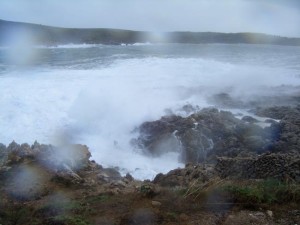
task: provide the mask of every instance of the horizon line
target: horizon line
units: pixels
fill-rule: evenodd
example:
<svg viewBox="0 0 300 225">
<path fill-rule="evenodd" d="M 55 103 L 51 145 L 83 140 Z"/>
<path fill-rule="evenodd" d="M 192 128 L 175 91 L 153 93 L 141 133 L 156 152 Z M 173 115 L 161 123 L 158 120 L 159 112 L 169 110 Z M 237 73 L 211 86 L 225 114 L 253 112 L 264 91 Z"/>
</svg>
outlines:
<svg viewBox="0 0 300 225">
<path fill-rule="evenodd" d="M 300 39 L 300 35 L 299 37 L 293 36 L 283 36 L 278 34 L 274 34 L 259 32 L 244 31 L 236 32 L 230 32 L 210 31 L 194 31 L 184 30 L 164 31 L 156 31 L 142 30 L 126 29 L 122 28 L 102 27 L 90 27 L 86 28 L 78 27 L 70 27 L 56 26 L 36 23 L 30 22 L 16 21 L 1 19 L 0 17 L 0 21 L 15 23 L 17 23 L 27 25 L 31 25 L 47 27 L 51 28 L 64 29 L 68 29 L 89 30 L 93 30 L 102 29 L 113 30 L 128 31 L 133 32 L 154 33 L 181 33 L 208 33 L 229 34 L 252 34 L 263 35 L 279 37 L 286 38 L 296 39 Z"/>
</svg>

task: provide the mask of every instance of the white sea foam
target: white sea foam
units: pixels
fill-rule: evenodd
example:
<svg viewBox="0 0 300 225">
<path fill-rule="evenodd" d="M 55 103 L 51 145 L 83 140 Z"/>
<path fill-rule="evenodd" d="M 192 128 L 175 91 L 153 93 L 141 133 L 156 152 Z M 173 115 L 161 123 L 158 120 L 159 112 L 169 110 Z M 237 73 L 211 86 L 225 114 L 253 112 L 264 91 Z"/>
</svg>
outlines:
<svg viewBox="0 0 300 225">
<path fill-rule="evenodd" d="M 123 46 L 129 46 L 127 45 L 132 46 L 143 46 L 156 45 L 155 43 L 145 42 L 141 43 L 137 42 L 137 43 L 130 44 L 126 44 L 124 43 L 120 45 Z"/>
<path fill-rule="evenodd" d="M 70 44 L 59 45 L 49 46 L 40 45 L 38 46 L 34 46 L 35 48 L 46 49 L 70 49 L 75 48 L 75 49 L 79 48 L 77 49 L 84 48 L 88 48 L 101 47 L 104 45 L 100 44 L 74 44 L 70 43 Z"/>
<path fill-rule="evenodd" d="M 44 45 L 37 45 L 31 44 L 33 45 L 28 45 L 27 48 L 38 49 L 76 49 L 89 48 L 102 47 L 105 45 L 99 44 L 75 44 L 69 43 L 71 44 L 49 45 L 50 46 Z M 13 48 L 15 48 L 15 45 L 8 45 L 6 46 L 0 46 L 0 50 L 5 50 Z"/>
<path fill-rule="evenodd" d="M 0 142 L 7 144 L 14 140 L 20 143 L 25 142 L 31 143 L 35 140 L 44 143 L 57 143 L 63 140 L 88 145 L 95 160 L 105 166 L 119 167 L 123 173 L 130 172 L 137 178 L 143 179 L 152 178 L 159 172 L 166 172 L 171 169 L 183 166 L 178 160 L 179 153 L 169 153 L 159 158 L 150 158 L 134 151 L 129 143 L 134 136 L 132 130 L 144 121 L 157 119 L 164 114 L 166 108 L 175 109 L 187 103 L 197 104 L 201 107 L 207 106 L 205 96 L 216 91 L 226 91 L 230 90 L 233 95 L 246 97 L 264 91 L 264 87 L 284 85 L 300 85 L 299 80 L 291 70 L 277 68 L 244 66 L 196 58 L 146 58 L 142 59 L 129 59 L 117 61 L 108 67 L 90 70 L 54 70 L 16 71 L 0 76 L 0 121 L 1 127 Z"/>
</svg>

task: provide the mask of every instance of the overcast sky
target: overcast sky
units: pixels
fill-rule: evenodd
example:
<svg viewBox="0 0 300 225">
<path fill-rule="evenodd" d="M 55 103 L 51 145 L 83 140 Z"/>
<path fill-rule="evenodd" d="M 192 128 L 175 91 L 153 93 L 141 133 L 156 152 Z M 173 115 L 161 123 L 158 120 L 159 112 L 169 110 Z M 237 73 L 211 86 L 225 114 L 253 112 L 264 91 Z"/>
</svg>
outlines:
<svg viewBox="0 0 300 225">
<path fill-rule="evenodd" d="M 205 31 L 228 32 L 257 32 L 266 33 L 284 36 L 295 36 L 300 37 L 300 0 L 0 0 L 0 19 L 35 23 L 56 26 L 67 27 L 96 28 L 116 28 L 136 30 L 159 31 Z"/>
</svg>

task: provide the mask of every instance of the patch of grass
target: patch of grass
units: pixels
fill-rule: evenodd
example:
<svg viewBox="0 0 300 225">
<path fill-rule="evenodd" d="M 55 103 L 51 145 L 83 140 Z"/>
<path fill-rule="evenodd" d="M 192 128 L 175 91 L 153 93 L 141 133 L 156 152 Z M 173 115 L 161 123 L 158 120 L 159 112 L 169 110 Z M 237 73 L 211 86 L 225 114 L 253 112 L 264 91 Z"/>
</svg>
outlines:
<svg viewBox="0 0 300 225">
<path fill-rule="evenodd" d="M 43 222 L 42 224 L 50 224 L 75 225 L 89 225 L 89 222 L 83 218 L 88 218 L 88 217 L 90 213 L 90 207 L 78 201 L 72 200 L 64 200 L 62 199 L 61 201 L 57 200 L 51 201 L 53 202 L 48 202 L 44 205 L 37 209 L 35 213 L 35 218 Z M 38 223 L 36 224 L 40 224 L 42 223 Z"/>
<path fill-rule="evenodd" d="M 31 214 L 31 209 L 24 205 L 16 202 L 7 202 L 6 206 L 1 209 L 0 219 L 0 223 L 2 224 L 11 225 L 21 225 L 29 223 L 31 219 L 32 213 Z"/>
<path fill-rule="evenodd" d="M 190 198 L 194 200 L 202 200 L 206 198 L 211 195 L 212 192 L 214 192 L 218 191 L 218 186 L 219 188 L 222 184 L 224 180 L 218 179 L 214 179 L 204 183 L 202 182 L 199 183 L 196 179 L 193 183 L 191 183 L 189 187 L 184 190 L 183 188 L 180 192 L 177 192 L 185 198 Z M 182 195 L 183 191 L 185 193 Z"/>
<path fill-rule="evenodd" d="M 55 199 L 51 201 L 50 201 L 36 209 L 35 213 L 35 217 L 42 218 L 50 218 L 58 216 L 62 216 L 72 214 L 81 215 L 86 213 L 87 209 L 87 207 L 83 206 L 80 202 L 73 200 L 59 199 Z"/>
<path fill-rule="evenodd" d="M 75 225 L 90 225 L 90 223 L 80 216 L 57 216 L 53 218 L 52 217 L 51 222 L 53 222 L 53 224 L 58 224 Z"/>
<path fill-rule="evenodd" d="M 177 189 L 173 190 L 174 193 L 180 197 L 185 197 L 187 192 L 188 192 L 188 188 L 180 188 L 182 189 Z"/>
<path fill-rule="evenodd" d="M 103 202 L 101 203 L 109 201 L 112 197 L 111 195 L 107 194 L 99 194 L 101 195 L 91 196 L 87 197 L 87 199 L 85 201 L 90 204 L 94 204 L 99 202 Z"/>
<path fill-rule="evenodd" d="M 224 191 L 228 192 L 235 202 L 248 204 L 271 204 L 276 203 L 278 204 L 290 202 L 300 202 L 300 185 L 295 183 L 291 184 L 284 183 L 274 179 L 268 179 L 263 181 L 259 181 L 251 184 L 233 184 L 224 186 L 223 189 Z"/>
<path fill-rule="evenodd" d="M 178 214 L 175 212 L 167 212 L 166 214 L 166 218 L 171 221 L 178 221 Z"/>
<path fill-rule="evenodd" d="M 280 205 L 281 204 L 300 203 L 300 183 L 286 183 L 273 179 L 268 179 L 266 180 L 234 180 L 217 180 L 203 184 L 193 183 L 187 188 L 176 192 L 178 197 L 186 199 L 190 202 L 198 203 L 200 207 L 206 207 L 213 205 L 216 207 L 229 207 L 235 205 L 240 205 L 241 207 L 255 209 L 258 207 L 270 206 L 274 204 Z"/>
</svg>

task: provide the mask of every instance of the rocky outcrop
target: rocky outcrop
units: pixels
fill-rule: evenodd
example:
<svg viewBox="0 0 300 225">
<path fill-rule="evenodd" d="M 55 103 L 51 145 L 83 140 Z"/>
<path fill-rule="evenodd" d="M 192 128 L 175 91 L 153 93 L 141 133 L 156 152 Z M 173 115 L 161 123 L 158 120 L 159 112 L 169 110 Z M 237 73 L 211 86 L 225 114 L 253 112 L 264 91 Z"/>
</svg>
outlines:
<svg viewBox="0 0 300 225">
<path fill-rule="evenodd" d="M 245 108 L 246 106 L 246 104 L 240 100 L 237 99 L 232 97 L 232 96 L 227 93 L 217 93 L 219 94 L 215 94 L 209 97 L 208 96 L 208 101 L 215 105 L 218 105 L 219 107 L 232 108 Z"/>
<path fill-rule="evenodd" d="M 223 157 L 218 159 L 218 162 L 215 167 L 216 172 L 223 178 L 238 179 L 266 179 L 270 178 L 287 182 L 300 182 L 300 154 L 296 153 L 282 154 L 267 154 L 269 153 L 258 156 L 245 158 L 229 158 Z"/>
<path fill-rule="evenodd" d="M 201 164 L 187 164 L 185 168 L 174 169 L 166 174 L 158 174 L 152 182 L 163 187 L 182 188 L 205 185 L 217 180 L 225 179 L 230 180 L 246 180 L 269 179 L 273 179 L 284 182 L 292 182 L 300 183 L 300 154 L 295 153 L 285 154 L 267 153 L 259 156 L 247 157 L 237 157 L 233 158 L 227 157 L 219 157 L 216 165 L 208 164 L 207 165 Z"/>
<path fill-rule="evenodd" d="M 145 152 L 154 156 L 158 156 L 168 151 L 181 152 L 181 160 L 186 163 L 190 162 L 195 163 L 207 161 L 211 162 L 215 160 L 215 156 L 227 156 L 232 157 L 250 155 L 264 152 L 269 150 L 274 141 L 278 137 L 275 135 L 277 131 L 276 121 L 272 127 L 263 128 L 255 124 L 256 120 L 248 118 L 241 120 L 237 119 L 231 112 L 224 111 L 220 111 L 214 108 L 206 108 L 194 113 L 187 117 L 183 117 L 174 115 L 162 117 L 161 119 L 156 121 L 143 123 L 139 128 L 140 136 L 131 142 L 137 147 L 145 150 Z"/>
<path fill-rule="evenodd" d="M 161 186 L 166 187 L 187 187 L 194 183 L 198 183 L 196 184 L 202 183 L 202 184 L 207 182 L 217 177 L 218 175 L 212 165 L 204 165 L 196 164 L 198 165 L 192 164 L 187 164 L 185 168 L 183 169 L 176 169 L 172 170 L 166 174 L 158 174 L 153 181 L 153 183 L 158 184 Z"/>
<path fill-rule="evenodd" d="M 82 168 L 86 167 L 88 165 L 91 154 L 88 149 L 86 145 L 68 145 L 59 147 L 55 147 L 51 145 L 40 144 L 36 142 L 31 146 L 26 143 L 20 145 L 13 141 L 7 147 L 1 144 L 0 148 L 1 153 L 2 165 L 11 166 L 24 162 L 31 162 L 36 161 L 49 169 L 54 171 L 70 169 L 75 171 Z"/>
<path fill-rule="evenodd" d="M 276 119 L 280 120 L 287 116 L 289 117 L 291 114 L 295 114 L 299 113 L 300 107 L 299 105 L 295 107 L 287 106 L 282 106 L 264 107 L 259 107 L 254 110 L 255 114 L 259 116 L 273 118 L 271 119 Z"/>
<path fill-rule="evenodd" d="M 275 140 L 272 146 L 272 151 L 281 152 L 286 152 L 293 151 L 300 152 L 300 107 L 299 105 L 295 107 L 281 106 L 283 107 L 260 108 L 256 109 L 256 114 L 260 116 L 264 116 L 269 117 L 274 119 L 278 119 L 281 121 L 278 123 L 272 123 L 270 130 L 273 135 Z"/>
<path fill-rule="evenodd" d="M 57 186 L 70 187 L 78 186 L 83 188 L 88 187 L 98 187 L 98 192 L 109 192 L 116 193 L 135 189 L 135 182 L 129 175 L 123 178 L 118 171 L 112 168 L 103 168 L 94 161 L 90 161 L 91 154 L 86 145 L 73 144 L 57 147 L 50 145 L 39 144 L 37 141 L 31 146 L 25 143 L 21 145 L 13 142 L 7 146 L 0 144 L 0 178 L 5 187 L 5 191 L 12 197 L 20 200 L 37 199 L 44 195 L 46 195 L 53 191 Z"/>
</svg>

